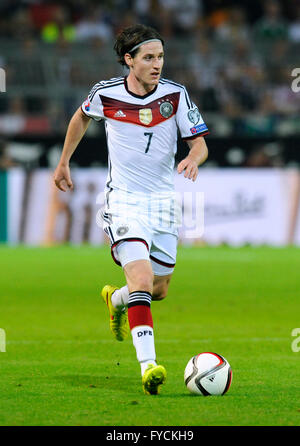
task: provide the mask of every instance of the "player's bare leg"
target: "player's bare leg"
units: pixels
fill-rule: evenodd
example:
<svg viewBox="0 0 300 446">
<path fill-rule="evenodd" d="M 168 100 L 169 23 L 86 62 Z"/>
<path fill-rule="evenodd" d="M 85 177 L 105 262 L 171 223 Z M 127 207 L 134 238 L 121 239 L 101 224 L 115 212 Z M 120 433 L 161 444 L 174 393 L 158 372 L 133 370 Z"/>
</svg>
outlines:
<svg viewBox="0 0 300 446">
<path fill-rule="evenodd" d="M 126 279 L 128 287 L 129 293 L 135 292 L 140 289 L 142 289 L 152 294 L 154 277 L 150 261 L 146 260 L 137 260 L 128 263 L 124 268 L 124 272 Z"/>
<path fill-rule="evenodd" d="M 154 276 L 152 270 L 151 262 L 147 260 L 139 260 L 130 262 L 123 268 L 127 282 L 129 294 L 128 305 L 128 319 L 134 345 L 136 350 L 137 358 L 141 366 L 142 382 L 145 394 L 159 394 L 160 386 L 165 382 L 166 376 L 166 372 L 163 366 L 156 364 L 156 357 L 151 309 Z"/>
<path fill-rule="evenodd" d="M 168 293 L 168 290 L 172 274 L 162 276 L 158 276 L 154 275 L 152 297 L 152 301 L 160 301 L 166 298 Z M 128 284 L 120 288 L 115 289 L 113 293 L 111 298 L 112 304 L 115 308 L 122 309 L 127 308 L 128 303 L 129 293 Z"/>
</svg>

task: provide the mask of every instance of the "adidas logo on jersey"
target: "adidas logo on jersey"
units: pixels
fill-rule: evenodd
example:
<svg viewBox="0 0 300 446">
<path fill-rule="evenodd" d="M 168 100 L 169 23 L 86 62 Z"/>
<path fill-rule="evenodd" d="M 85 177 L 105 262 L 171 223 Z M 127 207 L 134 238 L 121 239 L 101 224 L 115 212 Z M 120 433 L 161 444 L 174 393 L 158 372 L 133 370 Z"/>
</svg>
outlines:
<svg viewBox="0 0 300 446">
<path fill-rule="evenodd" d="M 126 117 L 126 115 L 122 110 L 118 110 L 114 115 L 114 117 Z"/>
</svg>

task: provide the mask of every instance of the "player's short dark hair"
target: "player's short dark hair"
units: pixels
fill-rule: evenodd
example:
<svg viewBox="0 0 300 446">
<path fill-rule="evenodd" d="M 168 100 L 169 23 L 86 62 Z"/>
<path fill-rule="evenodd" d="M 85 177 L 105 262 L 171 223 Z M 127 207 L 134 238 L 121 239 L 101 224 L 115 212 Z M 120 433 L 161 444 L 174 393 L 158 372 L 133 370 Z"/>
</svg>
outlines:
<svg viewBox="0 0 300 446">
<path fill-rule="evenodd" d="M 133 51 L 130 50 L 137 45 L 147 40 L 154 39 L 159 39 L 164 46 L 164 41 L 158 31 L 151 27 L 140 24 L 137 24 L 124 29 L 118 34 L 115 42 L 114 49 L 117 54 L 119 63 L 125 67 L 126 63 L 124 59 L 124 54 L 129 53 L 134 58 L 136 54 L 140 48 L 138 48 Z"/>
</svg>

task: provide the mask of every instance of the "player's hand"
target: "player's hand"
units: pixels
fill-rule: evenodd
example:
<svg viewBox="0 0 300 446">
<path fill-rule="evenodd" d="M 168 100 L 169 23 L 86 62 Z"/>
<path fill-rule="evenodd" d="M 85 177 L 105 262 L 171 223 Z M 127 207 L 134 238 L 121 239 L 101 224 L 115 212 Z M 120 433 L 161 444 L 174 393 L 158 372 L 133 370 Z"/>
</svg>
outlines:
<svg viewBox="0 0 300 446">
<path fill-rule="evenodd" d="M 54 182 L 57 187 L 62 191 L 66 192 L 69 189 L 73 189 L 73 184 L 71 179 L 70 170 L 68 165 L 61 165 L 59 164 L 56 169 L 54 173 Z"/>
<path fill-rule="evenodd" d="M 188 157 L 187 157 L 181 161 L 178 165 L 177 167 L 177 171 L 180 175 L 183 171 L 185 171 L 184 176 L 186 178 L 191 179 L 195 181 L 198 175 L 198 164 L 192 159 Z"/>
</svg>

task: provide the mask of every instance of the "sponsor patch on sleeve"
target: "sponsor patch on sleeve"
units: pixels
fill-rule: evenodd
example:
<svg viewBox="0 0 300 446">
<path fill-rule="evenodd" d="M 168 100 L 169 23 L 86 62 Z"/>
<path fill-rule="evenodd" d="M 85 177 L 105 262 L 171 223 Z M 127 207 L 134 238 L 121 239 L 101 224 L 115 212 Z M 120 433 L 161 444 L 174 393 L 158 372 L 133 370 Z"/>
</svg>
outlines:
<svg viewBox="0 0 300 446">
<path fill-rule="evenodd" d="M 191 128 L 190 129 L 190 130 L 193 135 L 196 134 L 201 133 L 205 131 L 208 131 L 208 129 L 205 123 L 201 124 L 200 124 Z"/>
</svg>

